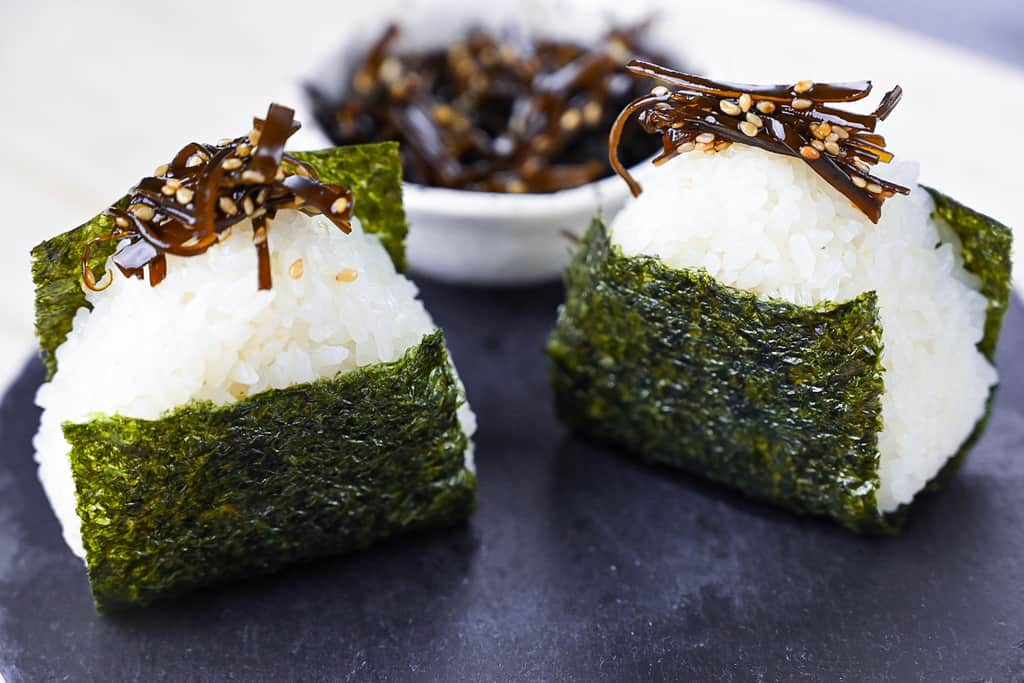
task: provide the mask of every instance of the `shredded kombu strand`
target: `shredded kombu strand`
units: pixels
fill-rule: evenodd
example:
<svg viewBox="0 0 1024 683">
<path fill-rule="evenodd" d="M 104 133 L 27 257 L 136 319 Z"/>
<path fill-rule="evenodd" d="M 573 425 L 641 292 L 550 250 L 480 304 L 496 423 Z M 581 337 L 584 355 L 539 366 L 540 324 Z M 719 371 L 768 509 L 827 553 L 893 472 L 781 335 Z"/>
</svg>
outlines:
<svg viewBox="0 0 1024 683">
<path fill-rule="evenodd" d="M 272 103 L 264 119 L 255 118 L 253 128 L 246 136 L 223 140 L 215 145 L 192 143 L 182 148 L 170 163 L 159 167 L 151 177 L 143 178 L 130 194 L 125 208 L 114 207 L 108 210 L 116 225 L 111 232 L 89 242 L 82 256 L 82 275 L 85 286 L 96 292 L 106 288 L 114 279 L 110 270 L 99 283 L 88 263 L 91 248 L 99 241 L 126 240 L 113 255 L 113 261 L 124 276 L 142 278 L 147 265 L 152 287 L 163 281 L 167 270 L 166 254 L 193 256 L 205 253 L 212 246 L 230 236 L 233 225 L 251 219 L 258 262 L 258 287 L 266 290 L 272 286 L 268 228 L 278 209 L 297 209 L 309 215 L 323 214 L 344 232 L 349 233 L 354 199 L 349 188 L 321 182 L 314 168 L 284 152 L 285 143 L 300 127 L 291 109 Z"/>
<path fill-rule="evenodd" d="M 613 173 L 608 164 L 605 132 L 622 106 L 649 89 L 650 84 L 635 81 L 621 70 L 632 54 L 660 60 L 642 44 L 648 23 L 612 30 L 594 45 L 538 39 L 510 26 L 498 33 L 473 28 L 465 37 L 441 49 L 419 52 L 401 52 L 396 46 L 400 29 L 392 24 L 355 67 L 340 99 L 309 87 L 318 121 L 336 145 L 388 140 L 400 141 L 407 180 L 426 185 L 487 192 L 549 192 L 579 186 Z M 639 163 L 653 152 L 643 131 L 630 131 L 621 142 L 620 154 L 630 163 Z"/>
<path fill-rule="evenodd" d="M 665 83 L 623 109 L 613 126 L 609 137 L 610 163 L 637 196 L 642 189 L 620 161 L 617 150 L 626 122 L 636 114 L 644 131 L 662 135 L 663 151 L 653 162 L 657 165 L 688 151 L 720 152 L 735 141 L 804 160 L 814 171 L 843 194 L 873 222 L 878 223 L 883 202 L 897 193 L 908 194 L 910 190 L 870 174 L 872 166 L 880 162 L 887 163 L 894 157 L 885 147 L 885 139 L 874 132 L 878 122 L 885 119 L 898 103 L 903 92 L 899 86 L 888 92 L 872 114 L 857 114 L 834 108 L 831 104 L 863 100 L 872 90 L 871 82 L 834 84 L 803 81 L 790 85 L 748 85 L 714 81 L 633 59 L 626 67 L 631 73 Z"/>
</svg>

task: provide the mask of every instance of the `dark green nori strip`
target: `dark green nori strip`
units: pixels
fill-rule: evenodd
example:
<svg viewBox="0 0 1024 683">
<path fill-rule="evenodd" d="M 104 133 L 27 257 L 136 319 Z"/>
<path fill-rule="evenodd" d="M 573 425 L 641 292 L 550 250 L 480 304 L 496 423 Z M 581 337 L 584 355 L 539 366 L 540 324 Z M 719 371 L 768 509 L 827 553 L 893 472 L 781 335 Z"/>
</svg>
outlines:
<svg viewBox="0 0 1024 683">
<path fill-rule="evenodd" d="M 441 332 L 429 335 L 397 362 L 376 364 L 330 379 L 262 393 L 226 407 L 192 402 L 155 421 L 103 416 L 83 424 L 65 424 L 65 435 L 73 446 L 70 457 L 78 490 L 78 507 L 93 593 L 99 610 L 107 610 L 133 604 L 143 605 L 202 585 L 241 576 L 271 572 L 287 564 L 364 547 L 379 538 L 422 527 L 446 525 L 465 518 L 474 506 L 475 476 L 462 466 L 467 440 L 455 413 L 463 398 L 448 359 Z"/>
<path fill-rule="evenodd" d="M 401 201 L 401 162 L 397 143 L 386 142 L 292 154 L 314 167 L 325 182 L 343 185 L 351 189 L 357 198 L 354 212 L 367 232 L 377 233 L 398 268 L 405 270 L 404 240 L 407 226 Z M 56 370 L 55 350 L 64 341 L 76 310 L 87 305 L 80 278 L 82 251 L 90 240 L 111 232 L 114 227 L 114 217 L 101 214 L 79 227 L 43 242 L 32 250 L 32 267 L 36 293 L 36 330 L 49 380 Z M 89 265 L 98 272 L 102 272 L 105 260 L 117 247 L 113 242 L 100 242 L 93 247 Z M 115 206 L 123 208 L 126 200 L 122 199 Z"/>
<path fill-rule="evenodd" d="M 847 302 L 806 307 L 757 297 L 718 283 L 702 270 L 676 270 L 649 256 L 628 258 L 610 243 L 604 224 L 595 220 L 566 274 L 568 294 L 549 344 L 558 415 L 573 428 L 620 445 L 644 459 L 681 467 L 799 512 L 831 517 L 855 532 L 890 533 L 897 531 L 904 514 L 880 515 L 874 498 L 878 485 L 877 433 L 881 428 L 881 330 L 873 291 Z M 934 192 L 938 212 L 963 239 L 966 266 L 982 278 L 982 291 L 990 300 L 987 333 L 979 347 L 991 358 L 1009 295 L 1009 231 L 1004 227 Z M 954 460 L 958 462 L 983 429 L 984 418 Z"/>
</svg>

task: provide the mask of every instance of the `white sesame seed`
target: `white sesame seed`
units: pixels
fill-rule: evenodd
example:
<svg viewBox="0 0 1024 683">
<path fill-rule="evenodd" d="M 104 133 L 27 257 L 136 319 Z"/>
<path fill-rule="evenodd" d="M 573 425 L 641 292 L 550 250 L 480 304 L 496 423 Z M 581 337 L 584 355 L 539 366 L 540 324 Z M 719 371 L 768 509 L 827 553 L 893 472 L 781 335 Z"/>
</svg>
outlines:
<svg viewBox="0 0 1024 683">
<path fill-rule="evenodd" d="M 813 82 L 809 80 L 801 80 L 794 85 L 793 89 L 796 93 L 801 94 L 805 93 L 809 91 L 813 88 Z"/>
<path fill-rule="evenodd" d="M 882 192 L 882 188 L 879 184 L 875 183 L 867 183 L 866 189 L 870 192 L 874 194 L 879 194 Z"/>
<path fill-rule="evenodd" d="M 767 114 L 772 114 L 775 110 L 775 104 L 770 101 L 758 101 L 757 104 L 757 109 L 762 113 Z"/>
<path fill-rule="evenodd" d="M 222 168 L 228 171 L 236 170 L 241 167 L 243 163 L 241 159 L 235 158 L 227 158 L 222 164 Z"/>
<path fill-rule="evenodd" d="M 801 155 L 805 158 L 813 160 L 820 158 L 820 154 L 817 150 L 812 147 L 808 146 L 804 146 L 799 149 Z"/>
<path fill-rule="evenodd" d="M 721 110 L 728 115 L 733 116 L 741 115 L 742 111 L 738 104 L 735 103 L 730 100 L 722 99 L 719 104 Z"/>
<path fill-rule="evenodd" d="M 255 206 L 252 199 L 247 196 L 243 200 L 242 205 L 243 211 L 247 216 L 251 216 L 255 210 Z"/>
<path fill-rule="evenodd" d="M 713 142 L 715 139 L 715 135 L 709 132 L 705 132 L 698 135 L 695 139 L 697 143 L 701 143 L 705 144 Z"/>
<path fill-rule="evenodd" d="M 190 203 L 194 197 L 194 192 L 190 189 L 182 187 L 183 188 L 178 189 L 175 195 L 177 202 L 183 205 L 186 205 Z"/>
<path fill-rule="evenodd" d="M 170 196 L 174 194 L 176 190 L 169 184 L 165 183 L 161 188 L 161 193 L 167 196 Z"/>
<path fill-rule="evenodd" d="M 349 201 L 346 197 L 342 196 L 335 200 L 331 205 L 330 209 L 333 214 L 338 215 L 342 214 L 348 209 L 349 205 Z"/>
<path fill-rule="evenodd" d="M 241 178 L 243 182 L 258 184 L 266 182 L 266 178 L 262 172 L 250 169 L 243 171 Z"/>
<path fill-rule="evenodd" d="M 154 176 L 164 176 L 168 172 L 169 168 L 168 164 L 163 164 L 156 168 L 154 172 Z"/>
<path fill-rule="evenodd" d="M 653 87 L 650 94 L 655 96 L 660 97 L 666 96 L 669 92 L 668 88 L 664 86 L 661 85 Z"/>
<path fill-rule="evenodd" d="M 152 220 L 155 216 L 155 212 L 152 207 L 144 204 L 132 204 L 128 210 L 141 220 L 146 221 Z"/>
<path fill-rule="evenodd" d="M 815 139 L 816 140 L 811 141 L 811 145 L 818 151 L 824 151 L 825 148 L 823 143 L 819 140 Z"/>
<path fill-rule="evenodd" d="M 733 144 L 729 141 L 724 140 L 715 143 L 714 148 L 717 153 L 729 148 Z"/>
<path fill-rule="evenodd" d="M 238 146 L 235 151 L 236 156 L 243 158 L 250 155 L 252 149 L 250 145 L 243 143 Z"/>
<path fill-rule="evenodd" d="M 261 131 L 256 129 L 253 129 L 249 132 L 248 137 L 250 144 L 254 146 L 258 144 L 260 139 Z"/>
<path fill-rule="evenodd" d="M 353 268 L 346 268 L 336 274 L 335 279 L 338 282 L 343 283 L 347 283 L 355 281 L 358 278 L 359 272 Z"/>
<path fill-rule="evenodd" d="M 289 273 L 290 277 L 294 279 L 298 279 L 302 277 L 304 272 L 304 266 L 303 259 L 299 258 L 293 262 L 289 268 Z"/>
<path fill-rule="evenodd" d="M 124 218 L 123 216 L 119 216 L 115 218 L 115 224 L 119 227 L 124 228 L 128 227 L 130 223 L 128 219 Z"/>
<path fill-rule="evenodd" d="M 231 197 L 223 196 L 218 199 L 218 206 L 222 212 L 232 217 L 238 213 L 238 209 L 237 205 Z"/>
<path fill-rule="evenodd" d="M 841 152 L 839 145 L 834 141 L 829 140 L 824 143 L 825 150 L 829 153 L 833 155 L 839 155 Z"/>
<path fill-rule="evenodd" d="M 852 183 L 859 188 L 866 188 L 867 184 L 866 180 L 865 180 L 859 176 L 851 176 Z"/>
<path fill-rule="evenodd" d="M 764 127 L 764 123 L 762 119 L 757 115 L 749 111 L 746 115 L 746 120 L 754 125 L 758 128 Z"/>
<path fill-rule="evenodd" d="M 686 153 L 694 151 L 695 147 L 695 143 L 691 141 L 692 142 L 686 142 L 680 145 L 676 148 L 677 152 L 682 153 Z"/>
<path fill-rule="evenodd" d="M 559 120 L 560 125 L 563 129 L 571 131 L 579 126 L 582 121 L 582 114 L 578 108 L 568 108 L 561 116 Z"/>
<path fill-rule="evenodd" d="M 758 133 L 758 127 L 754 124 L 746 120 L 739 123 L 739 129 L 746 135 L 750 137 L 755 137 Z"/>
<path fill-rule="evenodd" d="M 810 108 L 813 106 L 813 102 L 808 99 L 798 98 L 794 98 L 791 103 L 793 108 L 799 110 L 805 110 Z"/>
<path fill-rule="evenodd" d="M 203 164 L 204 160 L 197 155 L 191 155 L 186 162 L 186 167 L 191 168 L 199 166 Z"/>
<path fill-rule="evenodd" d="M 738 99 L 738 103 L 740 107 L 743 112 L 747 112 L 752 107 L 753 103 L 752 97 L 747 93 L 742 93 Z"/>
<path fill-rule="evenodd" d="M 833 126 L 833 132 L 837 134 L 839 138 L 844 140 L 849 138 L 849 133 L 844 127 L 840 126 Z"/>
</svg>

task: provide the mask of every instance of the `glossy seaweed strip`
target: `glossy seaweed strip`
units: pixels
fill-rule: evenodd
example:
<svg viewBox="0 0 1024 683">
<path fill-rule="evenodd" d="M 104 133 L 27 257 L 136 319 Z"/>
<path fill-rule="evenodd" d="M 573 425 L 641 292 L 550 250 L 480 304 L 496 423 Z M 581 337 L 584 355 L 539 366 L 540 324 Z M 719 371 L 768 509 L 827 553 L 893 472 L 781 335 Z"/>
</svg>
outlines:
<svg viewBox="0 0 1024 683">
<path fill-rule="evenodd" d="M 207 584 L 242 576 L 267 573 L 291 563 L 361 548 L 380 538 L 423 527 L 451 524 L 468 516 L 474 507 L 475 476 L 463 466 L 467 440 L 455 413 L 463 398 L 449 361 L 442 334 L 438 330 L 395 362 L 376 364 L 331 379 L 265 392 L 224 407 L 192 402 L 154 421 L 104 415 L 84 424 L 66 424 L 91 584 L 99 610 L 144 604 Z"/>
<path fill-rule="evenodd" d="M 404 241 L 408 228 L 402 206 L 401 174 L 402 168 L 397 143 L 384 142 L 292 154 L 313 166 L 325 182 L 341 184 L 351 189 L 356 195 L 354 211 L 365 231 L 378 234 L 398 269 L 404 271 L 406 264 Z M 77 309 L 88 304 L 79 277 L 82 249 L 90 239 L 111 232 L 114 219 L 102 213 L 79 227 L 41 243 L 32 250 L 32 269 L 36 292 L 36 330 L 49 380 L 56 371 L 55 350 L 64 340 L 71 327 L 71 322 Z M 116 243 L 104 242 L 94 247 L 90 264 L 95 272 L 101 273 L 106 259 L 116 248 Z M 126 199 L 122 198 L 116 205 L 123 207 Z"/>
<path fill-rule="evenodd" d="M 558 414 L 572 428 L 622 446 L 645 460 L 677 466 L 801 513 L 830 517 L 856 533 L 894 533 L 900 529 L 906 510 L 884 516 L 877 511 L 878 466 L 877 435 L 881 428 L 880 399 L 885 383 L 880 363 L 881 333 L 875 293 L 868 292 L 848 302 L 805 307 L 758 297 L 718 283 L 702 270 L 676 270 L 648 257 L 627 258 L 610 242 L 605 226 L 595 220 L 567 272 L 567 298 L 548 346 Z M 1009 230 L 936 194 L 937 211 L 963 239 L 966 266 L 982 278 L 982 290 L 991 301 L 986 337 L 978 346 L 992 357 L 1009 294 Z M 984 419 L 954 461 L 959 461 L 983 429 Z"/>
</svg>

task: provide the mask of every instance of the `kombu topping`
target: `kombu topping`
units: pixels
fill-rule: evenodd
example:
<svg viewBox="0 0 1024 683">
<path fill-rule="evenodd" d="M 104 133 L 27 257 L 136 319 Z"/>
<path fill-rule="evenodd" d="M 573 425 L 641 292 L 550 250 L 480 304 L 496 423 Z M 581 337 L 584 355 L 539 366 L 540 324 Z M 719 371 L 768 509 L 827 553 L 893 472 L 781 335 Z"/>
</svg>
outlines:
<svg viewBox="0 0 1024 683">
<path fill-rule="evenodd" d="M 106 211 L 114 220 L 114 230 L 87 243 L 81 262 L 83 285 L 94 291 L 104 290 L 114 279 L 109 269 L 100 283 L 89 265 L 90 250 L 97 242 L 126 240 L 113 255 L 113 262 L 124 276 L 142 278 L 148 266 L 149 283 L 154 287 L 165 278 L 167 270 L 166 253 L 184 257 L 199 255 L 231 235 L 232 226 L 246 220 L 252 220 L 254 246 L 257 254 L 259 290 L 272 288 L 268 228 L 278 209 L 296 209 L 310 216 L 323 214 L 345 233 L 350 232 L 354 198 L 349 188 L 321 182 L 314 167 L 284 152 L 286 141 L 300 128 L 292 109 L 272 103 L 264 119 L 254 118 L 253 128 L 247 135 L 210 144 L 191 143 L 182 148 L 170 163 L 157 168 L 154 175 L 142 179 L 123 202 Z"/>
<path fill-rule="evenodd" d="M 633 74 L 665 83 L 626 106 L 613 124 L 609 137 L 610 163 L 636 196 L 643 190 L 619 159 L 618 150 L 626 122 L 636 116 L 644 131 L 662 136 L 663 151 L 653 161 L 657 165 L 690 151 L 717 152 L 739 142 L 775 153 L 800 158 L 875 223 L 880 219 L 883 202 L 896 194 L 909 194 L 909 189 L 870 174 L 873 165 L 893 160 L 883 137 L 875 132 L 878 122 L 886 119 L 903 96 L 899 85 L 887 93 L 872 114 L 859 114 L 840 110 L 834 104 L 858 101 L 868 96 L 872 88 L 870 81 L 832 84 L 801 81 L 791 85 L 753 85 L 719 82 L 673 70 L 643 60 L 631 60 L 626 68 Z"/>
</svg>

